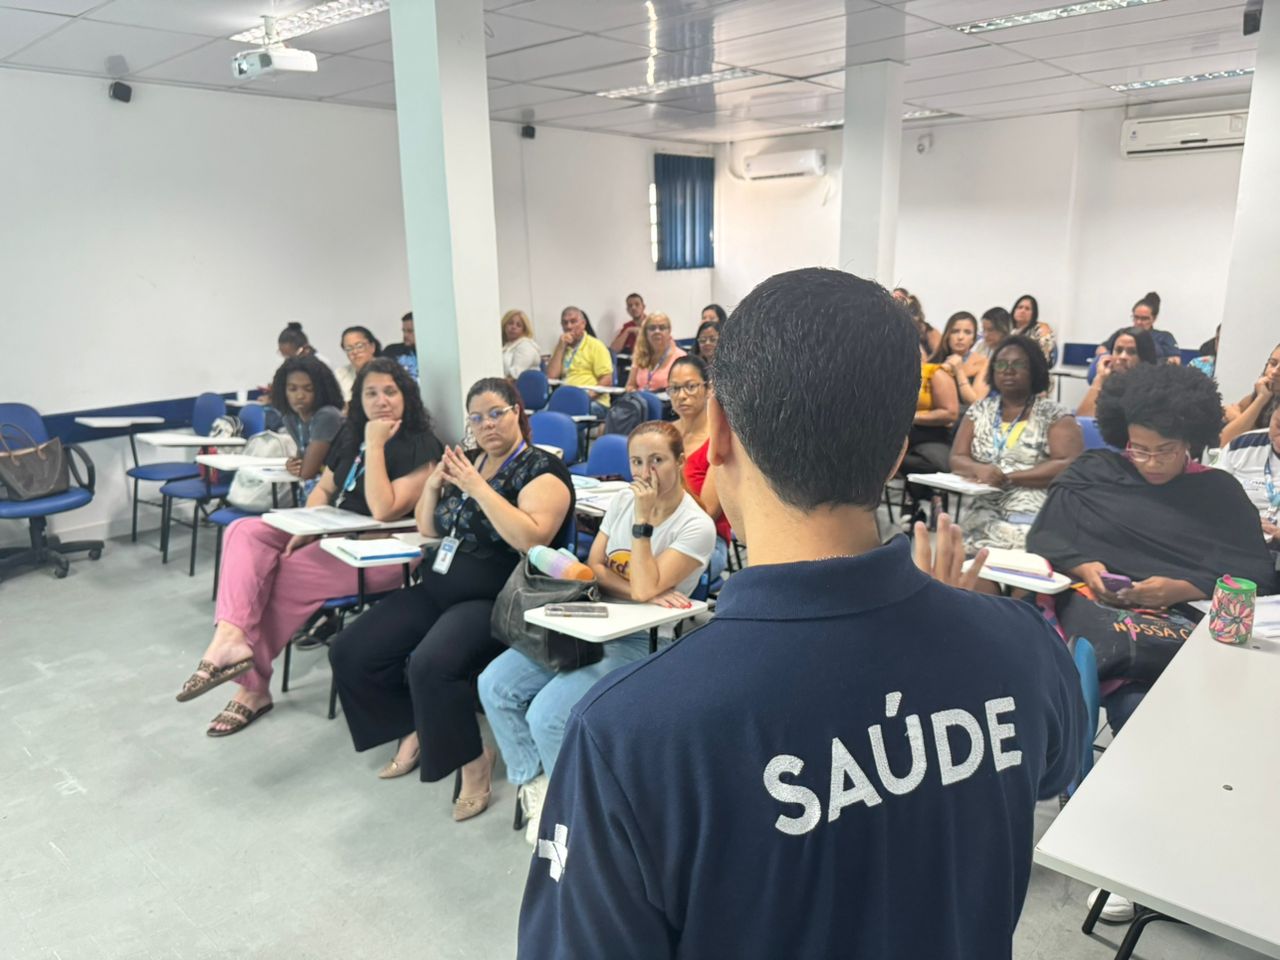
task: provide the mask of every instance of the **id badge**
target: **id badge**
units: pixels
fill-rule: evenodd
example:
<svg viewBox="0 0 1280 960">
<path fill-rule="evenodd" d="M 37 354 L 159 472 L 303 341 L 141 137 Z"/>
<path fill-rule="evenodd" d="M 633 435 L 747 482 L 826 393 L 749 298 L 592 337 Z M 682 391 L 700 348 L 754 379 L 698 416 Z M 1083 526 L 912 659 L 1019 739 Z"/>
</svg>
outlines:
<svg viewBox="0 0 1280 960">
<path fill-rule="evenodd" d="M 461 540 L 453 536 L 447 536 L 440 542 L 432 568 L 433 572 L 442 575 L 448 574 Z"/>
</svg>

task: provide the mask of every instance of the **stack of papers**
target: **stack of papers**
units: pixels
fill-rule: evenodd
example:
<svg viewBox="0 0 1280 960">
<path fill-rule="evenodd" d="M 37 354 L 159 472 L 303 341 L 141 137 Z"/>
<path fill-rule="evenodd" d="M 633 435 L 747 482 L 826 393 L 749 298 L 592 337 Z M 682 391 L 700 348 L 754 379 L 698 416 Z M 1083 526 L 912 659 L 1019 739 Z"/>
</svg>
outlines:
<svg viewBox="0 0 1280 960">
<path fill-rule="evenodd" d="M 975 495 L 1000 492 L 999 488 L 969 480 L 953 473 L 910 473 L 907 478 L 911 483 L 917 483 L 948 491 L 959 493 L 963 495 Z"/>
<path fill-rule="evenodd" d="M 337 548 L 352 559 L 360 561 L 398 559 L 414 559 L 421 555 L 420 548 L 411 546 L 394 537 L 371 539 L 342 539 L 337 542 Z"/>
<path fill-rule="evenodd" d="M 1053 581 L 1053 568 L 1046 559 L 1036 554 L 1023 551 L 991 548 L 985 566 L 989 570 L 1014 574 L 1021 576 Z"/>
</svg>

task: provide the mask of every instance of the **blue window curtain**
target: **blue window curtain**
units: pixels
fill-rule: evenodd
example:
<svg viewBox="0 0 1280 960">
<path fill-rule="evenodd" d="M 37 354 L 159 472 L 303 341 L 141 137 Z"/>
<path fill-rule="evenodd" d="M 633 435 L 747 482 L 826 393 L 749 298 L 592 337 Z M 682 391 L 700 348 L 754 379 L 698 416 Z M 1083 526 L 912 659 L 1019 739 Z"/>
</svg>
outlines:
<svg viewBox="0 0 1280 960">
<path fill-rule="evenodd" d="M 714 267 L 713 239 L 715 158 L 672 155 L 659 153 L 655 156 L 654 181 L 656 188 L 658 232 L 658 252 L 657 269 L 664 270 Z"/>
</svg>

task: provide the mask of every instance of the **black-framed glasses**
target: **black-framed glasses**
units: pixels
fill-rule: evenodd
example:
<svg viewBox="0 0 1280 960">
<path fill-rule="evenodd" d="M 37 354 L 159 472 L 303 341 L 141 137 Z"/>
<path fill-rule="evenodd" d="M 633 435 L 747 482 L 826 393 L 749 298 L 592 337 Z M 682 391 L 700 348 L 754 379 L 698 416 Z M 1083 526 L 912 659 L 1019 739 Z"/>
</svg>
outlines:
<svg viewBox="0 0 1280 960">
<path fill-rule="evenodd" d="M 696 342 L 700 345 L 704 346 L 718 343 L 718 336 L 705 336 L 697 338 Z"/>
<path fill-rule="evenodd" d="M 691 396 L 696 395 L 708 385 L 702 381 L 679 384 L 669 384 L 667 390 L 668 394 L 673 397 L 687 394 Z"/>
<path fill-rule="evenodd" d="M 507 413 L 515 409 L 515 405 L 507 405 L 509 406 L 498 408 L 494 408 L 483 414 L 470 414 L 466 416 L 465 420 L 473 429 L 482 426 L 486 420 L 491 424 L 495 424 L 501 420 Z"/>
<path fill-rule="evenodd" d="M 1126 445 L 1124 453 L 1127 458 L 1136 464 L 1149 462 L 1166 463 L 1170 462 L 1181 456 L 1187 455 L 1187 449 L 1181 445 L 1161 450 L 1148 450 L 1134 447 L 1131 443 Z"/>
<path fill-rule="evenodd" d="M 1024 360 L 999 360 L 993 365 L 996 372 L 1019 372 L 1026 371 L 1030 368 L 1028 362 Z"/>
</svg>

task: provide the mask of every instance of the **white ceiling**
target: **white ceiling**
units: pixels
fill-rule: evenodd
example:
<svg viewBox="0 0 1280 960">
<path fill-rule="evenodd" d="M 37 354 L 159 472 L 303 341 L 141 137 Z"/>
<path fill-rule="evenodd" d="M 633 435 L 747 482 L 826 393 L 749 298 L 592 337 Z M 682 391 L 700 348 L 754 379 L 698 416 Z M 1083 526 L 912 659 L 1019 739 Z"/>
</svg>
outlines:
<svg viewBox="0 0 1280 960">
<path fill-rule="evenodd" d="M 956 23 L 1042 9 L 1066 0 L 652 0 L 653 19 L 645 0 L 485 0 L 491 114 L 493 119 L 705 143 L 797 132 L 814 123 L 841 118 L 845 65 L 888 59 L 904 62 L 907 109 L 934 108 L 969 118 L 1003 117 L 1249 92 L 1248 77 L 1122 94 L 1109 90 L 1107 84 L 1253 66 L 1256 43 L 1240 34 L 1244 0 L 1175 0 L 970 36 L 953 29 Z M 319 72 L 240 82 L 231 77 L 230 59 L 243 45 L 225 38 L 257 23 L 273 6 L 278 16 L 313 5 L 309 0 L 0 0 L 0 67 L 133 79 L 265 95 L 395 108 L 389 14 L 380 14 L 297 38 L 291 45 L 315 51 L 321 59 Z M 737 67 L 759 71 L 759 76 L 620 99 L 601 98 L 596 92 Z"/>
</svg>

